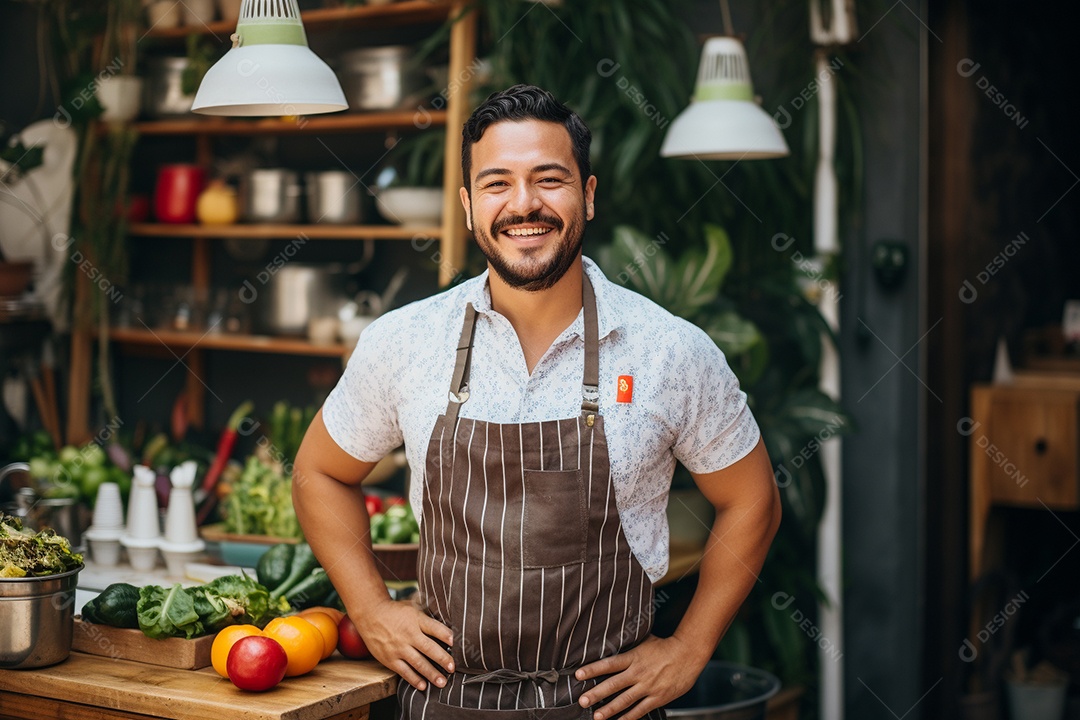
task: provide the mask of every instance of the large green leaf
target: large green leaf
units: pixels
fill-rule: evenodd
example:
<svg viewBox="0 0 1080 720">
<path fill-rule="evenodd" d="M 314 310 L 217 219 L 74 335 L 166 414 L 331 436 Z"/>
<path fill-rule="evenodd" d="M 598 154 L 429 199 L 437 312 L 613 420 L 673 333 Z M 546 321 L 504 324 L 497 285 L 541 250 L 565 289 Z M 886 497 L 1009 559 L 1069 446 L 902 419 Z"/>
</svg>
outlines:
<svg viewBox="0 0 1080 720">
<path fill-rule="evenodd" d="M 853 431 L 853 420 L 835 400 L 816 388 L 805 388 L 792 394 L 782 406 L 782 413 L 798 425 L 808 438 L 816 438 L 821 441 L 835 435 L 848 434 Z"/>
<path fill-rule="evenodd" d="M 726 311 L 718 315 L 711 317 L 703 323 L 703 328 L 729 359 L 746 352 L 756 344 L 762 342 L 762 338 L 756 326 L 733 311 Z"/>
<path fill-rule="evenodd" d="M 789 672 L 800 673 L 803 665 L 803 649 L 806 638 L 799 624 L 804 611 L 796 595 L 790 605 L 784 606 L 792 594 L 788 591 L 777 591 L 762 607 L 762 618 L 764 627 L 774 649 L 779 655 L 778 661 L 781 667 L 787 668 Z"/>
</svg>

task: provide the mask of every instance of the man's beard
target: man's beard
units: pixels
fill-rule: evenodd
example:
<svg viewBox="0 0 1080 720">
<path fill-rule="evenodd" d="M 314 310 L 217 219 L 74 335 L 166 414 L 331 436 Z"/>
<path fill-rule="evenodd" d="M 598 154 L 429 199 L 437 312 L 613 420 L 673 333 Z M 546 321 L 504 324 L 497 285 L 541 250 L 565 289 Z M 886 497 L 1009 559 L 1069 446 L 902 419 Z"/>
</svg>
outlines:
<svg viewBox="0 0 1080 720">
<path fill-rule="evenodd" d="M 494 271 L 511 287 L 532 292 L 546 290 L 558 282 L 572 265 L 582 248 L 584 229 L 584 206 L 580 215 L 575 216 L 564 230 L 564 224 L 559 218 L 542 214 L 538 211 L 522 216 L 508 217 L 494 223 L 489 232 L 476 225 L 476 237 L 478 245 Z M 501 254 L 495 239 L 502 230 L 509 226 L 529 223 L 550 225 L 552 232 L 562 233 L 561 237 L 550 259 L 544 262 L 535 256 L 548 251 L 547 246 L 522 249 L 525 259 L 513 265 Z"/>
</svg>

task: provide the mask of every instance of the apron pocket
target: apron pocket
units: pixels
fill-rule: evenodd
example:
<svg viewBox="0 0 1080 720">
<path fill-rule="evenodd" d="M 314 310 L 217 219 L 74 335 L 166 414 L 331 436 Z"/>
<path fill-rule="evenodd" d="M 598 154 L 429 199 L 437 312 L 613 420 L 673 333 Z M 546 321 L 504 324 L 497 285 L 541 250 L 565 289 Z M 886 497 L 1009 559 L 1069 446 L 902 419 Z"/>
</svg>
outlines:
<svg viewBox="0 0 1080 720">
<path fill-rule="evenodd" d="M 523 520 L 523 561 L 525 569 L 565 566 L 584 562 L 588 528 L 585 491 L 579 470 L 559 471 L 525 470 L 524 474 L 525 484 Z"/>
</svg>

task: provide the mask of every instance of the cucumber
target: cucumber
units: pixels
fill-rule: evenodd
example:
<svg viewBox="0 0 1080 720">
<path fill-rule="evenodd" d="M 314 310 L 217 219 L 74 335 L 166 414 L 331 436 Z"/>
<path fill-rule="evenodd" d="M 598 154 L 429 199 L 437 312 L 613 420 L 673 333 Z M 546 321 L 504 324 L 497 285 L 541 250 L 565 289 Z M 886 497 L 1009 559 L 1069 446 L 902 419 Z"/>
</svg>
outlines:
<svg viewBox="0 0 1080 720">
<path fill-rule="evenodd" d="M 334 590 L 332 583 L 323 568 L 316 568 L 310 575 L 294 586 L 285 594 L 285 598 L 291 607 L 295 609 L 302 609 L 320 604 L 329 593 Z"/>
<path fill-rule="evenodd" d="M 282 584 L 289 575 L 292 565 L 295 552 L 295 545 L 290 543 L 283 543 L 271 546 L 260 558 L 256 567 L 256 573 L 259 584 L 272 591 Z"/>
</svg>

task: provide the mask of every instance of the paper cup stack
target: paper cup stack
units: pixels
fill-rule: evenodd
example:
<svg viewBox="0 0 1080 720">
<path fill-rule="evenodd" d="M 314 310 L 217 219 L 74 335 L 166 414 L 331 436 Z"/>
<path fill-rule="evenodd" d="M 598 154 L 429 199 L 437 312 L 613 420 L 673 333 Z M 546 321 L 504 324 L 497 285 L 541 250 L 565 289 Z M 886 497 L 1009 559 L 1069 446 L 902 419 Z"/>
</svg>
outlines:
<svg viewBox="0 0 1080 720">
<path fill-rule="evenodd" d="M 186 564 L 195 559 L 205 548 L 205 542 L 198 536 L 192 490 L 197 469 L 196 461 L 187 461 L 172 470 L 170 474 L 171 488 L 166 516 L 165 535 L 159 546 L 165 559 L 169 575 L 178 578 L 186 576 Z"/>
<path fill-rule="evenodd" d="M 157 562 L 160 533 L 159 513 L 155 487 L 155 472 L 146 466 L 139 465 L 134 468 L 133 486 L 129 500 L 126 532 L 119 541 L 126 548 L 131 567 L 137 571 L 144 572 L 152 570 Z"/>
<path fill-rule="evenodd" d="M 120 554 L 120 540 L 124 529 L 122 500 L 118 484 L 106 481 L 99 486 L 95 502 L 91 525 L 84 534 L 89 543 L 91 554 L 95 562 L 101 565 L 112 566 L 119 564 Z"/>
</svg>

